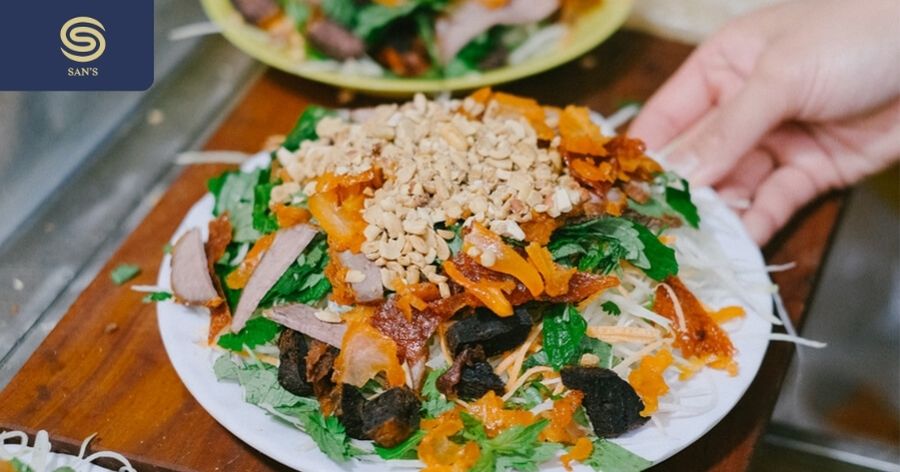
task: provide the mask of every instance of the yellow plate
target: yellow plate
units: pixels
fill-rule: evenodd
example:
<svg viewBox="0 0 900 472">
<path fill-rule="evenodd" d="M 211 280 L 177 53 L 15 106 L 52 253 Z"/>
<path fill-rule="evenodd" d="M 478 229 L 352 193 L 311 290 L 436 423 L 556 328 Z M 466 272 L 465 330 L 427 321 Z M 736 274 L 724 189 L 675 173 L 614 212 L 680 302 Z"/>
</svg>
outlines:
<svg viewBox="0 0 900 472">
<path fill-rule="evenodd" d="M 317 69 L 305 62 L 291 57 L 284 48 L 274 45 L 266 32 L 244 22 L 229 0 L 201 0 L 208 17 L 221 28 L 224 36 L 236 46 L 251 56 L 269 65 L 295 75 L 343 88 L 387 95 L 407 95 L 418 92 L 434 92 L 472 89 L 506 82 L 542 72 L 575 58 L 586 52 L 602 42 L 623 24 L 635 0 L 604 0 L 596 7 L 580 16 L 563 40 L 553 48 L 519 64 L 503 67 L 479 74 L 447 79 L 414 79 L 352 75 Z"/>
</svg>

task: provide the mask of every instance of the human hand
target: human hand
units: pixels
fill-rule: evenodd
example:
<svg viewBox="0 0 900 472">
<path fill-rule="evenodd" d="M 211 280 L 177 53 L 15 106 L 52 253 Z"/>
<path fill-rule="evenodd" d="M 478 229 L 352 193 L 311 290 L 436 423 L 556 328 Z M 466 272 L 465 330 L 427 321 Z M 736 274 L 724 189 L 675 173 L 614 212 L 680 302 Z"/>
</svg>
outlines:
<svg viewBox="0 0 900 472">
<path fill-rule="evenodd" d="M 628 132 L 645 140 L 650 150 L 665 150 L 670 164 L 687 175 L 695 185 L 714 185 L 725 199 L 750 201 L 741 218 L 755 241 L 763 245 L 802 206 L 829 189 L 847 186 L 886 167 L 900 157 L 900 2 L 893 0 L 806 0 L 780 4 L 734 20 L 700 46 L 648 102 Z"/>
</svg>

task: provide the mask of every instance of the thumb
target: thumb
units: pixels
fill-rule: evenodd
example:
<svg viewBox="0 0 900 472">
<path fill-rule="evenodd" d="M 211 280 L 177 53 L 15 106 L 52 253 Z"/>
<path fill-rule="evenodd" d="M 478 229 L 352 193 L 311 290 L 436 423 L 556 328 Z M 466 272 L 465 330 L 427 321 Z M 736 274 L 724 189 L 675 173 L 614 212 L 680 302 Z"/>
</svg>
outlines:
<svg viewBox="0 0 900 472">
<path fill-rule="evenodd" d="M 759 74 L 753 74 L 738 92 L 715 108 L 688 131 L 679 141 L 672 153 L 670 161 L 673 165 L 687 169 L 691 182 L 700 186 L 714 185 L 730 173 L 741 157 L 750 152 L 765 135 L 784 120 L 788 112 L 789 98 L 782 88 L 775 86 Z"/>
</svg>

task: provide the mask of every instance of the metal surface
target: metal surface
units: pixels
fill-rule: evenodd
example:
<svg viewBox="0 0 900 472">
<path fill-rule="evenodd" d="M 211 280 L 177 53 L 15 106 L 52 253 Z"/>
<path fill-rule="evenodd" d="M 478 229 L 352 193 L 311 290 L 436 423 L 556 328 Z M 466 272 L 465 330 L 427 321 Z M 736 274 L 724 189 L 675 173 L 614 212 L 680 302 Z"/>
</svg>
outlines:
<svg viewBox="0 0 900 472">
<path fill-rule="evenodd" d="M 5 94 L 0 97 L 0 142 L 6 150 L 0 159 L 0 211 L 3 216 L 0 231 L 0 389 L 4 386 L 48 333 L 125 235 L 146 213 L 176 173 L 173 163 L 176 153 L 196 146 L 261 67 L 216 36 L 175 43 L 168 42 L 164 34 L 171 28 L 203 17 L 196 3 L 164 0 L 157 2 L 157 82 L 147 93 L 67 94 Z"/>
</svg>

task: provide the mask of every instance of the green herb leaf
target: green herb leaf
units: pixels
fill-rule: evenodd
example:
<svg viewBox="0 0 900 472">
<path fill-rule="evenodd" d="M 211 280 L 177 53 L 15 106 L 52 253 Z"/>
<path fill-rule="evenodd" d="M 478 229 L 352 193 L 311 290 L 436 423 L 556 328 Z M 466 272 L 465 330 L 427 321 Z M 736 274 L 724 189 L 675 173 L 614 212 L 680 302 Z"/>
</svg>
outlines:
<svg viewBox="0 0 900 472">
<path fill-rule="evenodd" d="M 167 291 L 155 291 L 157 292 L 152 292 L 143 297 L 142 302 L 145 303 L 150 303 L 169 300 L 173 297 L 173 294 Z"/>
<path fill-rule="evenodd" d="M 490 53 L 499 47 L 501 28 L 497 27 L 483 33 L 473 39 L 463 47 L 451 61 L 445 66 L 444 71 L 445 77 L 458 77 L 467 75 L 471 73 L 478 72 L 480 69 L 479 65 Z"/>
<path fill-rule="evenodd" d="M 276 217 L 269 207 L 270 196 L 272 189 L 279 184 L 271 181 L 258 184 L 254 188 L 254 196 L 252 216 L 252 227 L 262 234 L 268 234 L 277 231 L 279 228 Z"/>
<path fill-rule="evenodd" d="M 110 272 L 110 276 L 113 282 L 117 285 L 121 285 L 137 276 L 142 270 L 136 265 L 124 263 L 116 267 Z"/>
<path fill-rule="evenodd" d="M 619 306 L 615 303 L 611 301 L 607 301 L 600 305 L 604 312 L 610 315 L 614 316 L 618 316 L 621 314 L 621 310 Z"/>
<path fill-rule="evenodd" d="M 305 110 L 298 120 L 293 129 L 287 136 L 282 146 L 290 151 L 296 151 L 300 146 L 303 141 L 314 140 L 318 138 L 316 130 L 316 126 L 320 120 L 326 116 L 334 115 L 334 111 L 323 107 L 309 105 Z M 330 3 L 336 5 L 341 2 L 345 3 L 349 2 L 352 9 L 353 0 L 332 0 L 323 2 L 323 9 L 325 3 Z"/>
<path fill-rule="evenodd" d="M 649 468 L 653 463 L 604 438 L 594 439 L 593 446 L 594 444 L 592 455 L 583 463 L 600 472 L 638 472 Z"/>
<path fill-rule="evenodd" d="M 356 18 L 356 23 L 353 29 L 354 33 L 361 38 L 368 44 L 379 41 L 386 31 L 388 26 L 401 19 L 406 18 L 423 8 L 432 11 L 438 11 L 444 8 L 449 0 L 409 0 L 397 6 L 387 6 L 376 3 L 370 4 L 362 8 Z"/>
<path fill-rule="evenodd" d="M 321 0 L 320 5 L 326 16 L 335 21 L 347 27 L 352 27 L 356 21 L 356 12 L 357 8 L 355 4 L 354 0 Z"/>
<path fill-rule="evenodd" d="M 261 183 L 268 183 L 269 169 L 257 169 L 249 173 L 231 171 L 209 181 L 208 186 L 216 200 L 213 212 L 215 217 L 227 212 L 233 228 L 233 243 L 254 242 L 263 235 L 254 226 L 254 203 L 256 199 L 256 187 Z"/>
<path fill-rule="evenodd" d="M 398 445 L 391 448 L 385 448 L 378 445 L 374 445 L 374 449 L 377 455 L 383 459 L 387 460 L 398 459 L 417 459 L 417 446 L 425 435 L 425 431 L 420 429 Z"/>
<path fill-rule="evenodd" d="M 260 302 L 259 307 L 263 308 L 286 303 L 310 303 L 318 301 L 325 297 L 332 289 L 330 282 L 323 274 L 325 267 L 329 262 L 327 241 L 323 233 L 319 233 L 307 247 L 295 263 L 290 266 Z"/>
<path fill-rule="evenodd" d="M 280 3 L 286 15 L 293 20 L 294 24 L 298 30 L 304 26 L 309 18 L 311 11 L 309 5 L 303 0 L 280 0 Z"/>
<path fill-rule="evenodd" d="M 612 346 L 604 341 L 587 336 L 585 336 L 582 340 L 581 348 L 582 354 L 588 353 L 596 355 L 600 360 L 600 366 L 606 368 L 610 368 L 615 364 L 616 359 L 612 354 Z"/>
<path fill-rule="evenodd" d="M 275 339 L 280 330 L 280 326 L 273 321 L 263 317 L 256 317 L 249 320 L 241 331 L 237 333 L 233 333 L 229 332 L 220 336 L 218 342 L 219 346 L 226 349 L 237 352 L 242 352 L 245 346 L 249 349 L 269 342 Z"/>
<path fill-rule="evenodd" d="M 480 443 L 488 440 L 488 437 L 483 424 L 474 416 L 466 412 L 460 412 L 459 416 L 463 424 L 463 428 L 460 433 L 461 437 L 467 441 L 475 441 Z"/>
<path fill-rule="evenodd" d="M 428 374 L 422 387 L 421 394 L 424 400 L 422 404 L 422 411 L 426 418 L 434 418 L 453 408 L 454 404 L 447 399 L 437 388 L 436 381 L 448 368 L 442 368 L 433 370 Z"/>
<path fill-rule="evenodd" d="M 574 306 L 558 304 L 548 309 L 544 316 L 542 333 L 543 339 L 543 351 L 546 352 L 549 365 L 555 370 L 560 370 L 563 366 L 576 363 L 582 353 L 581 344 L 587 327 L 587 323 Z"/>
<path fill-rule="evenodd" d="M 34 470 L 28 465 L 16 458 L 11 458 L 10 462 L 15 472 L 34 472 Z"/>
<path fill-rule="evenodd" d="M 695 228 L 699 228 L 700 217 L 697 208 L 692 201 L 688 181 L 670 172 L 657 175 L 654 180 L 648 200 L 641 204 L 629 198 L 628 204 L 629 209 L 647 217 L 662 220 L 669 218 L 680 220 Z"/>
<path fill-rule="evenodd" d="M 314 411 L 299 417 L 305 431 L 316 443 L 321 451 L 333 460 L 342 462 L 362 454 L 360 450 L 350 444 L 349 440 L 344 427 L 335 416 L 324 417 L 319 411 Z"/>
<path fill-rule="evenodd" d="M 171 243 L 167 243 L 163 246 L 162 250 L 164 254 L 171 254 L 173 249 L 173 247 Z"/>
<path fill-rule="evenodd" d="M 218 381 L 237 381 L 239 378 L 238 373 L 241 367 L 231 359 L 229 355 L 221 355 L 214 362 L 213 371 Z"/>
<path fill-rule="evenodd" d="M 608 273 L 619 266 L 619 262 L 624 259 L 641 269 L 651 278 L 660 281 L 671 275 L 677 274 L 678 268 L 674 250 L 662 244 L 650 230 L 642 225 L 624 218 L 610 217 L 600 217 L 580 223 L 565 226 L 554 232 L 548 247 L 557 262 L 576 267 L 583 271 Z"/>
<path fill-rule="evenodd" d="M 509 409 L 517 409 L 530 410 L 545 400 L 545 395 L 550 396 L 546 386 L 537 381 L 534 381 L 523 385 L 505 402 L 504 406 Z"/>
<path fill-rule="evenodd" d="M 550 459 L 560 447 L 558 444 L 538 442 L 538 437 L 541 431 L 549 424 L 549 420 L 544 419 L 527 426 L 514 426 L 507 429 L 494 438 L 477 441 L 481 449 L 481 453 L 478 460 L 470 471 L 514 470 L 530 472 L 538 470 L 539 464 Z"/>
<path fill-rule="evenodd" d="M 678 265 L 675 256 L 675 251 L 661 242 L 657 236 L 644 226 L 636 223 L 632 223 L 638 232 L 640 242 L 644 245 L 643 252 L 646 260 L 648 261 L 649 267 L 638 266 L 651 278 L 658 281 L 662 281 L 670 276 L 677 275 L 678 271 Z"/>
<path fill-rule="evenodd" d="M 685 221 L 691 226 L 695 228 L 699 228 L 700 217 L 697 208 L 691 199 L 689 184 L 686 179 L 680 179 L 682 188 L 670 186 L 666 186 L 666 201 L 670 207 L 682 215 Z"/>
</svg>

